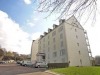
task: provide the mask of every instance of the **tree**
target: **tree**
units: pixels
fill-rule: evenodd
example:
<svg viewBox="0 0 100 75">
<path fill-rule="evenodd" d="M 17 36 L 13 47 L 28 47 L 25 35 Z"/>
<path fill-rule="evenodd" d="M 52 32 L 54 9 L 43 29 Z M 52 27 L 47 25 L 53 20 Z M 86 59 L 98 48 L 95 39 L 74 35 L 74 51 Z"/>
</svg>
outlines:
<svg viewBox="0 0 100 75">
<path fill-rule="evenodd" d="M 0 57 L 4 55 L 4 52 L 2 48 L 0 48 Z"/>
<path fill-rule="evenodd" d="M 0 59 L 1 61 L 4 55 L 4 52 L 2 48 L 0 48 Z"/>
<path fill-rule="evenodd" d="M 57 12 L 55 13 L 60 13 L 59 17 L 57 18 L 59 19 L 63 18 L 65 16 L 77 15 L 79 17 L 83 16 L 86 11 L 86 14 L 88 14 L 87 21 L 90 16 L 92 13 L 93 20 L 95 20 L 96 13 L 97 7 L 97 2 L 96 4 L 97 0 L 39 0 L 39 4 L 38 9 L 39 12 L 50 12 L 49 15 L 52 15 L 50 14 Z"/>
<path fill-rule="evenodd" d="M 6 51 L 6 56 L 12 56 L 13 57 L 14 56 L 13 52 L 8 51 L 7 53 Z"/>
</svg>

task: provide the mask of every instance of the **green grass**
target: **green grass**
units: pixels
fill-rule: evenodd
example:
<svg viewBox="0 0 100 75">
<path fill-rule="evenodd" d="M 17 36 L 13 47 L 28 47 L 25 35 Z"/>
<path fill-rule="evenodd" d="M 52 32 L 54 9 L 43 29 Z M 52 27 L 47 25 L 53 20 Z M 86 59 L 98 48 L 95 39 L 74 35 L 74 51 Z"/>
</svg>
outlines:
<svg viewBox="0 0 100 75">
<path fill-rule="evenodd" d="M 100 75 L 100 67 L 69 67 L 67 68 L 61 68 L 55 69 L 51 69 L 51 71 L 61 74 L 68 75 Z"/>
</svg>

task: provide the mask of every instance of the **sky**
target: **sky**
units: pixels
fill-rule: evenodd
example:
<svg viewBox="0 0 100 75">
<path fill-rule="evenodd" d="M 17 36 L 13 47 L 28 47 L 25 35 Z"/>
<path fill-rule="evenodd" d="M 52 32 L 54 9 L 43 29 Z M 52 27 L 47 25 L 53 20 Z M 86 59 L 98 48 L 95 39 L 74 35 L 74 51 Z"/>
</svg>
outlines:
<svg viewBox="0 0 100 75">
<path fill-rule="evenodd" d="M 57 25 L 58 21 L 56 20 L 55 22 L 55 20 L 57 16 L 57 14 L 53 14 L 49 17 L 47 19 L 43 19 L 45 18 L 47 13 L 46 12 L 44 13 L 40 13 L 36 11 L 37 5 L 39 3 L 37 3 L 32 0 L 8 0 L 10 1 L 5 0 L 1 0 L 0 3 L 0 45 L 4 48 L 5 48 L 9 51 L 14 51 L 19 53 L 20 54 L 30 54 L 31 50 L 32 39 L 33 40 L 39 38 L 40 35 L 43 34 L 44 31 L 47 31 L 48 28 L 52 28 L 52 25 L 56 23 Z M 100 22 L 100 15 L 99 11 L 100 5 L 99 6 L 100 1 L 98 0 L 97 5 L 98 3 L 98 10 L 95 24 L 93 25 L 92 26 L 90 21 L 88 21 L 85 25 L 81 25 L 83 26 L 85 30 L 87 30 L 89 40 L 93 56 L 100 55 L 100 49 L 99 45 L 100 37 L 99 31 L 100 33 L 100 24 L 99 26 Z"/>
</svg>

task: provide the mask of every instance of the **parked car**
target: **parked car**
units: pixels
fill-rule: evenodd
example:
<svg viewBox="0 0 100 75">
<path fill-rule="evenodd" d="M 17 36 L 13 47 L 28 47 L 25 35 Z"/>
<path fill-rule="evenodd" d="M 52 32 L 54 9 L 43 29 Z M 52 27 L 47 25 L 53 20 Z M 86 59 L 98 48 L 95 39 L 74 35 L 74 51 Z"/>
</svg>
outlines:
<svg viewBox="0 0 100 75">
<path fill-rule="evenodd" d="M 36 68 L 47 68 L 48 66 L 46 62 L 37 62 L 35 65 Z"/>
<path fill-rule="evenodd" d="M 25 60 L 23 61 L 22 62 L 22 66 L 33 66 L 33 63 L 30 61 Z"/>
<path fill-rule="evenodd" d="M 3 61 L 0 61 L 0 64 L 5 64 L 7 62 Z"/>
<path fill-rule="evenodd" d="M 17 61 L 16 63 L 21 65 L 22 63 L 22 61 Z"/>
</svg>

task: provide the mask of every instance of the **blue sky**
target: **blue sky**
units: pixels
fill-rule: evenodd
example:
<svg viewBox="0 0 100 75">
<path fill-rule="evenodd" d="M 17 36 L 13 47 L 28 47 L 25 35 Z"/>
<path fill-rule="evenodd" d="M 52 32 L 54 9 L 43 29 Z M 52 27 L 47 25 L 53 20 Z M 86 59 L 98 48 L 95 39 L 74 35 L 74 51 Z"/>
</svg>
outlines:
<svg viewBox="0 0 100 75">
<path fill-rule="evenodd" d="M 36 3 L 32 4 L 24 4 L 26 3 L 22 0 L 8 0 L 10 1 L 5 0 L 1 0 L 0 3 L 0 10 L 6 12 L 9 16 L 11 18 L 15 21 L 21 25 L 19 26 L 25 27 L 23 26 L 28 25 L 26 24 L 27 20 L 29 20 L 33 17 L 31 16 L 36 14 L 33 14 L 33 10 L 35 10 Z M 23 29 L 24 29 L 24 28 L 23 27 Z M 25 30 L 26 30 L 26 29 L 25 28 Z"/>
<path fill-rule="evenodd" d="M 31 44 L 33 39 L 37 39 L 41 33 L 42 35 L 43 33 L 43 32 L 48 30 L 48 28 L 52 28 L 52 26 L 54 23 L 58 24 L 58 20 L 55 21 L 55 18 L 56 20 L 58 14 L 53 14 L 46 19 L 43 19 L 46 17 L 47 13 L 40 13 L 36 11 L 35 11 L 37 7 L 37 3 L 34 3 L 34 0 L 8 0 L 10 1 L 6 0 L 1 0 L 0 3 L 0 45 L 8 50 L 13 51 L 15 51 L 21 54 L 29 54 L 31 51 Z M 100 21 L 100 15 L 98 12 L 97 14 L 97 20 L 95 24 L 96 25 L 91 26 L 91 21 L 90 23 L 91 18 L 86 24 L 87 25 L 82 25 L 87 31 L 88 32 L 88 36 L 90 41 L 91 49 L 93 53 L 93 56 L 100 55 L 100 49 L 98 40 L 99 42 L 100 40 L 100 35 L 96 33 L 99 33 L 100 31 L 100 27 L 99 23 L 100 25 L 99 19 Z M 96 2 L 98 3 L 98 8 L 100 8 L 100 4 L 99 6 L 100 1 Z M 82 21 L 86 20 L 84 16 Z"/>
<path fill-rule="evenodd" d="M 46 13 L 40 13 L 36 11 L 37 5 L 37 3 L 32 0 L 8 0 L 10 1 L 5 0 L 1 0 L 0 5 L 0 45 L 8 50 L 13 51 L 15 51 L 19 53 L 25 54 L 29 54 L 31 50 L 31 46 L 32 40 L 37 39 L 40 35 L 41 34 L 45 31 L 50 27 L 52 27 L 52 24 L 55 22 L 53 18 L 55 18 L 55 16 L 48 17 L 50 18 L 48 19 L 44 19 L 46 15 Z"/>
</svg>

